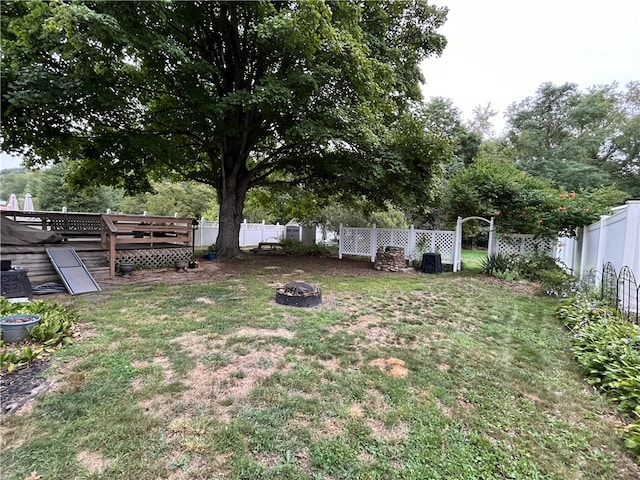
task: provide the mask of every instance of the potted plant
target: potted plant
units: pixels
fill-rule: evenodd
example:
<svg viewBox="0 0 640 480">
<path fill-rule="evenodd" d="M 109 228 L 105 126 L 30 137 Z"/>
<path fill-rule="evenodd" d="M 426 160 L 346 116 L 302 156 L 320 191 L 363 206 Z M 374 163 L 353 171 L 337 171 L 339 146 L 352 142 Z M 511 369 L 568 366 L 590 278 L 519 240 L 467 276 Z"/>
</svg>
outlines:
<svg viewBox="0 0 640 480">
<path fill-rule="evenodd" d="M 214 260 L 216 257 L 216 247 L 214 243 L 207 248 L 205 255 L 206 258 L 210 260 Z"/>
<path fill-rule="evenodd" d="M 136 270 L 136 264 L 134 263 L 128 262 L 124 262 L 119 265 L 119 270 L 122 276 L 129 276 L 132 272 Z"/>
<path fill-rule="evenodd" d="M 22 313 L 0 317 L 0 326 L 3 341 L 7 343 L 16 343 L 21 341 L 29 336 L 29 331 L 39 323 L 41 319 L 41 316 L 36 314 Z"/>
<path fill-rule="evenodd" d="M 183 259 L 181 260 L 175 260 L 174 263 L 175 270 L 178 272 L 184 273 L 185 272 L 188 265 L 188 261 Z"/>
</svg>

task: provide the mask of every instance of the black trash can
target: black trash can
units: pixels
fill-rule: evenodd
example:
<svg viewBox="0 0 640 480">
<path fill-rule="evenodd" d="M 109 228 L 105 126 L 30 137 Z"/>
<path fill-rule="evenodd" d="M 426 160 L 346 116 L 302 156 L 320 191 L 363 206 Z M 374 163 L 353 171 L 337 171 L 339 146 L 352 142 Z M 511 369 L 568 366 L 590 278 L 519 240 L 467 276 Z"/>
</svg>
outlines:
<svg viewBox="0 0 640 480">
<path fill-rule="evenodd" d="M 443 272 L 441 257 L 440 253 L 425 253 L 423 254 L 421 270 L 424 273 L 438 274 Z"/>
</svg>

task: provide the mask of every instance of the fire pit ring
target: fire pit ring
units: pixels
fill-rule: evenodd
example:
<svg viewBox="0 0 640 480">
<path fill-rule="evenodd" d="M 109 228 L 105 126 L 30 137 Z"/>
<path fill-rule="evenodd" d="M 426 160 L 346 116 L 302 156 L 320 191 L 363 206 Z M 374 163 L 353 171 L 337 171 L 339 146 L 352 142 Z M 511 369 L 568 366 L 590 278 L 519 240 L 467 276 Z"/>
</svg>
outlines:
<svg viewBox="0 0 640 480">
<path fill-rule="evenodd" d="M 282 287 L 277 288 L 275 297 L 276 303 L 289 306 L 306 307 L 311 307 L 319 305 L 322 301 L 322 295 L 320 289 L 303 281 L 294 281 L 286 284 Z"/>
</svg>

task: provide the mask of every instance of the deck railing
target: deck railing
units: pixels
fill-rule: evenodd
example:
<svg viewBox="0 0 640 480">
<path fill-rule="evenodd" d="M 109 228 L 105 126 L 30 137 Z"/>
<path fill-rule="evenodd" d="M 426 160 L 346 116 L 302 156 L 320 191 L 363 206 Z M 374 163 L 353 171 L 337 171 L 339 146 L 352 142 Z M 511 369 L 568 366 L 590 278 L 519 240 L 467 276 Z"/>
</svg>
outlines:
<svg viewBox="0 0 640 480">
<path fill-rule="evenodd" d="M 66 213 L 43 211 L 1 211 L 2 216 L 22 224 L 48 231 L 56 232 L 66 238 L 71 237 L 100 237 L 100 214 L 86 213 Z"/>
<path fill-rule="evenodd" d="M 36 229 L 59 233 L 67 241 L 84 240 L 93 240 L 101 243 L 101 249 L 107 253 L 110 275 L 112 279 L 119 261 L 135 261 L 142 266 L 159 266 L 173 263 L 173 261 L 188 258 L 192 255 L 193 235 L 193 220 L 189 218 L 181 218 L 158 216 L 78 213 L 35 211 L 1 211 L 2 217 Z"/>
<path fill-rule="evenodd" d="M 168 244 L 185 247 L 192 246 L 193 227 L 191 218 L 183 218 L 165 217 L 104 214 L 101 217 L 101 245 L 103 250 L 109 252 L 109 266 L 111 279 L 115 275 L 116 259 L 116 252 L 121 245 L 144 244 L 145 248 L 153 249 L 155 245 L 165 246 Z"/>
</svg>

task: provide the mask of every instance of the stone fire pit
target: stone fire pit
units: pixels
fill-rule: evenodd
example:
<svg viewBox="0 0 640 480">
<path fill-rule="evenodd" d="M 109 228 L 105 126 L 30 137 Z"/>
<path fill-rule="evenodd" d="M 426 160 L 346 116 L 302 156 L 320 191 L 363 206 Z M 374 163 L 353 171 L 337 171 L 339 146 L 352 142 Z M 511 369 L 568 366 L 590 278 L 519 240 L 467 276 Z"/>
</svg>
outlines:
<svg viewBox="0 0 640 480">
<path fill-rule="evenodd" d="M 322 303 L 322 295 L 320 289 L 303 281 L 294 281 L 276 289 L 276 295 L 275 299 L 278 304 L 291 306 L 304 307 L 312 307 Z"/>
</svg>

